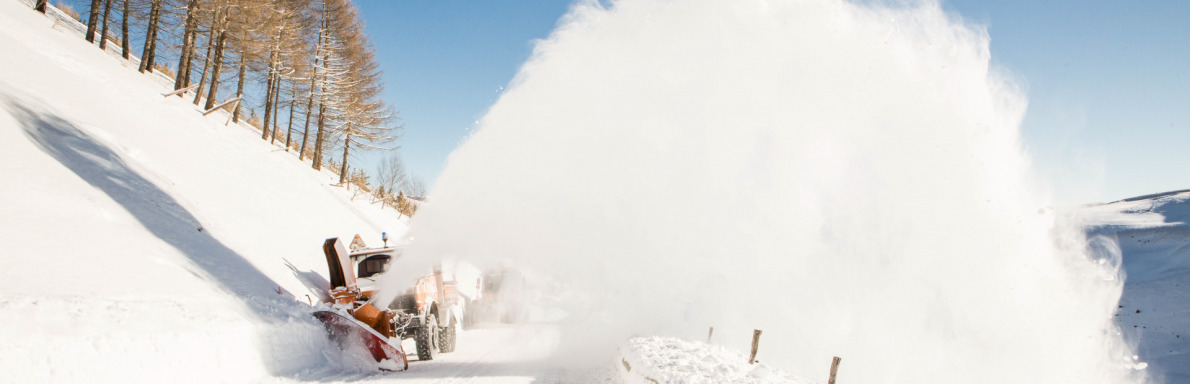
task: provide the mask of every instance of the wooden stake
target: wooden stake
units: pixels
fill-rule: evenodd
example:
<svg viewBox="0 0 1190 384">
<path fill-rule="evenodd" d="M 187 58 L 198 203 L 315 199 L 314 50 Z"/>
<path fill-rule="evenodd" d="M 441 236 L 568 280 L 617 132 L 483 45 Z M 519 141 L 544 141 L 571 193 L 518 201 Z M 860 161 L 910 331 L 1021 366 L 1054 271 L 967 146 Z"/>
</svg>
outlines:
<svg viewBox="0 0 1190 384">
<path fill-rule="evenodd" d="M 838 367 L 841 361 L 841 358 L 836 356 L 837 357 L 833 357 L 831 366 L 830 370 L 830 374 L 828 384 L 835 384 Z"/>
<path fill-rule="evenodd" d="M 750 365 L 755 363 L 755 357 L 757 353 L 758 349 L 760 335 L 761 335 L 762 331 L 757 329 L 754 332 L 751 351 L 749 361 Z"/>
<path fill-rule="evenodd" d="M 707 344 L 710 344 L 712 339 L 713 331 L 714 330 L 713 326 L 709 328 L 707 339 Z"/>
</svg>

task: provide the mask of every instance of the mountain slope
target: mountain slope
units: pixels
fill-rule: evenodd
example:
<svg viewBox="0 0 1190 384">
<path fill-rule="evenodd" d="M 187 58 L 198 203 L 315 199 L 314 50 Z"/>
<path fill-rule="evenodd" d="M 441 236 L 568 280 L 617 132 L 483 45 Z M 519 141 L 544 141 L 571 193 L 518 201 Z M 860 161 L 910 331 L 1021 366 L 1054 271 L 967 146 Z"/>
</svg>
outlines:
<svg viewBox="0 0 1190 384">
<path fill-rule="evenodd" d="M 167 381 L 200 382 L 258 380 L 264 377 L 306 375 L 333 364 L 320 351 L 326 342 L 320 326 L 303 314 L 310 290 L 299 275 L 316 285 L 327 268 L 319 247 L 325 237 L 363 234 L 369 243 L 378 243 L 381 230 L 399 236 L 406 228 L 397 216 L 332 185 L 333 174 L 314 172 L 294 155 L 259 140 L 259 134 L 244 126 L 228 125 L 222 111 L 205 118 L 187 99 L 161 97 L 168 89 L 152 75 L 141 75 L 129 64 L 89 45 L 73 32 L 12 0 L 0 3 L 0 133 L 0 150 L 12 159 L 0 166 L 7 187 L 0 189 L 0 240 L 8 249 L 0 260 L 0 328 L 0 359 L 8 367 L 22 367 L 12 378 L 19 381 Z"/>
</svg>

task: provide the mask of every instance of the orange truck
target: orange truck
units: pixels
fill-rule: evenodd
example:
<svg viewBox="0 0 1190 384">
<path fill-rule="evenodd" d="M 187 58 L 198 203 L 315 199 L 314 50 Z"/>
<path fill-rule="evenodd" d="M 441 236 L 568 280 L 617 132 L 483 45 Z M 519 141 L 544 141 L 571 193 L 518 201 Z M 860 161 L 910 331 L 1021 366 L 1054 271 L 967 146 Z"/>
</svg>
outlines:
<svg viewBox="0 0 1190 384">
<path fill-rule="evenodd" d="M 324 241 L 323 250 L 328 263 L 330 287 L 328 304 L 353 316 L 356 320 L 389 340 L 396 340 L 399 347 L 400 340 L 412 338 L 415 342 L 419 360 L 431 360 L 439 353 L 452 352 L 455 348 L 457 330 L 461 324 L 462 308 L 457 292 L 456 283 L 445 279 L 440 266 L 432 268 L 410 288 L 389 303 L 381 304 L 373 302 L 373 298 L 379 287 L 377 283 L 378 277 L 387 272 L 402 255 L 403 247 L 367 248 L 357 235 L 349 251 L 338 238 L 331 238 Z"/>
</svg>

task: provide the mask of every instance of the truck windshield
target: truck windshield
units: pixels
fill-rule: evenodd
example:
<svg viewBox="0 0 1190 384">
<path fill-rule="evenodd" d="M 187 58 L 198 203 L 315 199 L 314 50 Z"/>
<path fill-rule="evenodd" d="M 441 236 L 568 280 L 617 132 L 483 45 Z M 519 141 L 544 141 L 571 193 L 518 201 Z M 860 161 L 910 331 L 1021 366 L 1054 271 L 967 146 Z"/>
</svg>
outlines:
<svg viewBox="0 0 1190 384">
<path fill-rule="evenodd" d="M 367 278 L 387 271 L 389 262 L 392 259 L 390 255 L 381 254 L 368 257 L 359 263 L 358 268 L 358 278 Z"/>
</svg>

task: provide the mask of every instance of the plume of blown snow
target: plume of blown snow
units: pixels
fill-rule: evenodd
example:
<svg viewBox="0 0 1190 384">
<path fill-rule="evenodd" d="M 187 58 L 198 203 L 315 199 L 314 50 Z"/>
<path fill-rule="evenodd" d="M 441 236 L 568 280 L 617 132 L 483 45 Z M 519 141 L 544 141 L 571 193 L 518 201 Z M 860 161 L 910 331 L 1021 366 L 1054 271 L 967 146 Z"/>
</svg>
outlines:
<svg viewBox="0 0 1190 384">
<path fill-rule="evenodd" d="M 1056 382 L 1111 383 L 1145 380 L 1110 320 L 1122 290 L 1112 263 L 1095 263 L 1077 232 L 1058 224 L 1019 144 L 1019 125 L 1027 105 L 1022 90 L 990 65 L 988 33 L 929 2 L 860 4 L 833 0 L 691 0 L 626 0 L 578 3 L 547 40 L 539 41 L 532 57 L 480 123 L 478 131 L 452 155 L 427 205 L 413 222 L 411 259 L 451 256 L 475 260 L 507 260 L 562 281 L 572 317 L 562 335 L 561 350 L 606 353 L 631 333 L 701 337 L 715 325 L 716 341 L 746 348 L 753 328 L 764 330 L 759 356 L 768 364 L 823 380 L 832 355 L 844 357 L 843 377 L 855 382 Z"/>
</svg>

